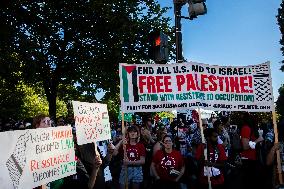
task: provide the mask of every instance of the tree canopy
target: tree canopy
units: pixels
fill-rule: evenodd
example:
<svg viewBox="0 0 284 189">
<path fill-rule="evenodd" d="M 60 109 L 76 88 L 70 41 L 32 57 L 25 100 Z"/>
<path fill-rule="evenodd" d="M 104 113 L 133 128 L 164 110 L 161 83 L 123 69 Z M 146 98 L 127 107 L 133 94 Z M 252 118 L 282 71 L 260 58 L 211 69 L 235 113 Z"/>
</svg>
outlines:
<svg viewBox="0 0 284 189">
<path fill-rule="evenodd" d="M 26 85 L 23 81 L 19 81 L 15 86 L 11 85 L 4 79 L 2 79 L 0 87 L 0 118 L 7 120 L 10 118 L 17 119 L 21 119 L 32 118 L 37 115 L 41 113 L 48 114 L 48 108 L 49 108 L 47 99 L 44 93 L 43 88 L 38 85 Z M 64 101 L 57 98 L 57 116 L 66 116 L 68 112 L 67 111 L 67 107 Z"/>
<path fill-rule="evenodd" d="M 103 0 L 59 0 L 55 1 L 38 0 L 34 1 L 22 0 L 17 1 L 7 1 L 0 7 L 0 16 L 1 20 L 0 27 L 0 51 L 1 55 L 0 62 L 1 77 L 12 77 L 6 74 L 15 70 L 20 71 L 23 79 L 27 84 L 34 83 L 40 83 L 44 89 L 49 105 L 49 112 L 50 116 L 55 117 L 56 113 L 56 100 L 59 95 L 69 96 L 71 101 L 79 95 L 69 95 L 69 92 L 73 94 L 77 93 L 89 96 L 94 100 L 96 92 L 102 89 L 114 95 L 118 92 L 117 87 L 119 79 L 118 74 L 118 63 L 150 63 L 147 52 L 149 32 L 154 29 L 160 29 L 168 34 L 173 33 L 173 28 L 169 27 L 170 18 L 163 16 L 169 8 L 162 8 L 155 0 L 111 0 L 107 1 Z M 17 62 L 14 58 L 15 53 L 17 56 Z M 61 91 L 65 88 L 68 92 Z"/>
<path fill-rule="evenodd" d="M 282 0 L 282 2 L 279 9 L 278 8 L 278 12 L 277 19 L 278 23 L 281 34 L 281 38 L 280 41 L 282 54 L 284 57 L 284 3 Z M 282 60 L 282 64 L 283 64 L 281 67 L 281 70 L 284 71 L 284 65 L 284 60 Z"/>
<path fill-rule="evenodd" d="M 279 114 L 281 118 L 284 118 L 284 85 L 281 86 L 283 87 L 280 87 L 278 91 L 279 91 L 279 94 L 276 104 L 277 113 Z"/>
</svg>

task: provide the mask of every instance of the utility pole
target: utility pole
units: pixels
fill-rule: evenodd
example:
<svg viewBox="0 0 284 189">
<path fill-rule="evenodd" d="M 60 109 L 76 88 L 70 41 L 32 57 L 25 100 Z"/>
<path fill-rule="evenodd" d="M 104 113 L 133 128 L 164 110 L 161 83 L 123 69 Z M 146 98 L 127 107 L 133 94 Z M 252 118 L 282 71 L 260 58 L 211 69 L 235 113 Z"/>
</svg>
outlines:
<svg viewBox="0 0 284 189">
<path fill-rule="evenodd" d="M 185 1 L 182 1 L 174 0 L 174 4 L 175 22 L 175 28 L 176 46 L 176 63 L 181 63 L 183 62 L 182 47 L 182 41 L 181 24 L 181 11 L 182 7 L 185 3 Z"/>
</svg>

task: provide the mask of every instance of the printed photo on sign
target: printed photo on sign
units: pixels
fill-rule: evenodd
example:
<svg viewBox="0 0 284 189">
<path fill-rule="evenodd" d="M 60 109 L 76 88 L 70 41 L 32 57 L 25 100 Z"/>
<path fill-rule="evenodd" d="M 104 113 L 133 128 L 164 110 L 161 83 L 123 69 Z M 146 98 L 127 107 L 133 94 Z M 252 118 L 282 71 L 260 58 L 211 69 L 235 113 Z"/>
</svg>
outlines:
<svg viewBox="0 0 284 189">
<path fill-rule="evenodd" d="M 20 189 L 34 188 L 71 175 L 76 174 L 76 166 L 74 146 L 72 131 L 72 127 L 67 127 L 47 128 L 36 129 L 17 131 L 11 131 L 0 133 L 1 142 L 0 145 L 1 149 L 0 160 L 0 189 L 13 189 L 15 188 Z"/>
<path fill-rule="evenodd" d="M 100 141 L 111 139 L 111 133 L 108 113 L 107 106 L 106 104 L 92 103 L 73 101 L 73 106 L 75 123 L 76 131 L 77 141 L 79 145 Z"/>
<path fill-rule="evenodd" d="M 138 64 L 132 65 L 124 64 L 120 64 L 120 87 L 121 105 L 123 113 L 136 112 L 151 112 L 177 110 L 193 109 L 200 108 L 208 110 L 227 111 L 272 112 L 273 101 L 270 64 L 269 62 L 257 65 L 237 67 L 225 66 L 216 66 L 192 62 L 187 63 L 173 64 Z"/>
</svg>

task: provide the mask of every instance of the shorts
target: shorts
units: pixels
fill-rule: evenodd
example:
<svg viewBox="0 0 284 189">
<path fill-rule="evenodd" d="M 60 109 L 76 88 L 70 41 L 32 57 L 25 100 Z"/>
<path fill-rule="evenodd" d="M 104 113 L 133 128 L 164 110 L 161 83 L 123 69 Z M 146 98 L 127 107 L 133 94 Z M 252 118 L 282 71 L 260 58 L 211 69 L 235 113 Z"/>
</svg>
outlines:
<svg viewBox="0 0 284 189">
<path fill-rule="evenodd" d="M 143 182 L 143 177 L 142 166 L 137 166 L 139 167 L 127 167 L 127 169 L 128 183 L 132 182 L 133 183 L 139 183 Z M 119 183 L 121 184 L 125 184 L 125 166 L 122 166 L 122 168 L 120 174 Z"/>
</svg>

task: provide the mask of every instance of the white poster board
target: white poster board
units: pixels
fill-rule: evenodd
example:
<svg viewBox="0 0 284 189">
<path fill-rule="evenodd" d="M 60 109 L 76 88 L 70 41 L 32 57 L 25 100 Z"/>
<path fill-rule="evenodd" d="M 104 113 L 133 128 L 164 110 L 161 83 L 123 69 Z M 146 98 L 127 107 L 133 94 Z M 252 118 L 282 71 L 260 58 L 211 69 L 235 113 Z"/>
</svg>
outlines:
<svg viewBox="0 0 284 189">
<path fill-rule="evenodd" d="M 76 166 L 74 146 L 72 131 L 72 127 L 64 127 L 33 129 L 17 131 L 11 131 L 0 133 L 0 137 L 1 141 L 0 146 L 1 151 L 0 156 L 0 189 L 31 189 L 71 175 L 76 174 Z"/>
<path fill-rule="evenodd" d="M 77 141 L 79 145 L 100 141 L 111 139 L 111 133 L 108 113 L 107 106 L 106 104 L 92 103 L 73 101 L 73 106 L 75 123 L 76 131 Z"/>
</svg>

